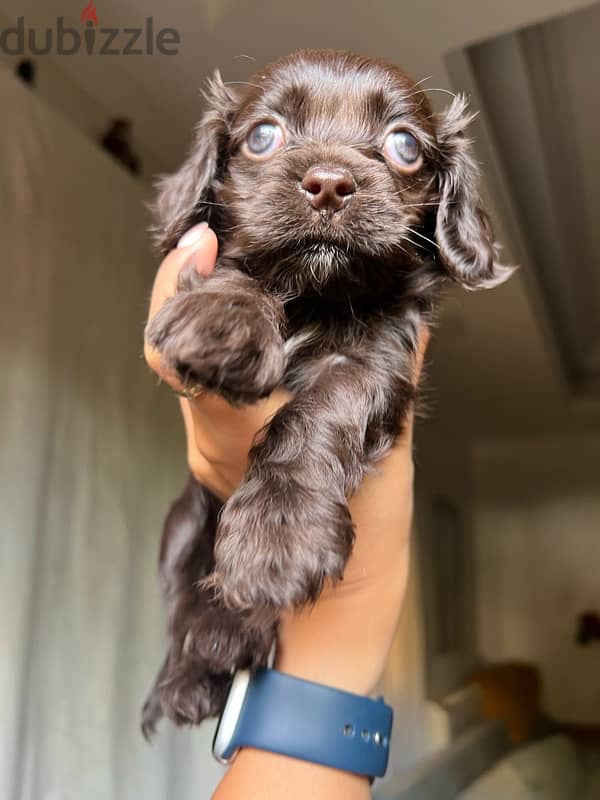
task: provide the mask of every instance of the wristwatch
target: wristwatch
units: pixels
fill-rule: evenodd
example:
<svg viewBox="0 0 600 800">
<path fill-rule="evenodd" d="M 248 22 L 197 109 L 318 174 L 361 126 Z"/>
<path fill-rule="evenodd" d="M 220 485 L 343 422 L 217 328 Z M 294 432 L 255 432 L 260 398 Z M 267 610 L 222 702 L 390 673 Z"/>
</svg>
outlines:
<svg viewBox="0 0 600 800">
<path fill-rule="evenodd" d="M 381 698 L 376 700 L 294 677 L 269 668 L 261 668 L 253 673 L 244 669 L 235 674 L 213 741 L 213 756 L 222 763 L 230 763 L 241 747 L 253 747 L 373 778 L 385 775 L 388 763 L 393 711 Z"/>
</svg>

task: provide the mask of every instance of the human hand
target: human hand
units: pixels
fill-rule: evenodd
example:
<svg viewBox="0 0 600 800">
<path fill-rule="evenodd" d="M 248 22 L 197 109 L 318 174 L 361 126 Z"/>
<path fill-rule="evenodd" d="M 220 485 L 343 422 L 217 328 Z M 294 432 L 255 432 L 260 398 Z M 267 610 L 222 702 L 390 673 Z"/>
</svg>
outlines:
<svg viewBox="0 0 600 800">
<path fill-rule="evenodd" d="M 324 590 L 314 605 L 283 614 L 276 667 L 283 672 L 359 694 L 371 694 L 380 680 L 399 619 L 408 576 L 410 533 L 413 503 L 412 414 L 393 450 L 378 466 L 377 471 L 365 480 L 349 504 L 356 531 L 354 550 L 345 568 L 343 581 Z M 214 800 L 258 800 L 264 798 L 295 800 L 365 800 L 370 797 L 369 783 L 363 778 L 268 752 L 246 749 L 240 753 L 214 795 Z M 420 372 L 429 334 L 423 332 L 415 374 L 415 383 Z"/>
<path fill-rule="evenodd" d="M 247 468 L 249 450 L 257 432 L 289 398 L 289 393 L 277 389 L 267 399 L 239 408 L 234 408 L 216 393 L 204 392 L 193 399 L 179 398 L 186 431 L 188 464 L 194 477 L 222 500 L 226 500 L 239 484 Z M 210 229 L 199 225 L 189 231 L 182 239 L 179 246 L 164 259 L 156 275 L 150 302 L 149 320 L 153 319 L 166 301 L 176 294 L 178 276 L 184 267 L 192 264 L 200 275 L 209 276 L 214 270 L 218 246 L 216 236 Z M 177 393 L 185 390 L 175 372 L 166 367 L 159 352 L 146 342 L 144 352 L 147 363 L 154 372 Z"/>
<path fill-rule="evenodd" d="M 357 534 L 353 553 L 346 566 L 342 583 L 326 588 L 313 606 L 283 613 L 276 667 L 286 673 L 361 694 L 370 694 L 380 678 L 399 617 L 406 583 L 413 494 L 412 415 L 394 448 L 349 502 Z M 225 501 L 233 492 L 247 471 L 249 450 L 258 431 L 290 397 L 284 390 L 276 390 L 271 396 L 251 406 L 235 409 L 219 396 L 204 391 L 195 397 L 179 399 L 186 429 L 189 466 L 196 479 Z M 215 794 L 219 800 L 286 796 L 287 800 L 306 797 L 351 800 L 370 796 L 367 782 L 361 778 L 264 752 L 248 749 L 241 752 Z M 151 318 L 176 291 L 177 277 L 184 265 L 192 263 L 200 274 L 208 275 L 213 271 L 217 248 L 216 236 L 209 230 L 193 231 L 204 234 L 193 245 L 186 240 L 164 260 L 156 276 L 150 310 Z M 147 363 L 176 391 L 182 389 L 177 376 L 163 366 L 159 353 L 146 346 Z M 428 338 L 424 331 L 415 376 L 417 382 Z"/>
</svg>

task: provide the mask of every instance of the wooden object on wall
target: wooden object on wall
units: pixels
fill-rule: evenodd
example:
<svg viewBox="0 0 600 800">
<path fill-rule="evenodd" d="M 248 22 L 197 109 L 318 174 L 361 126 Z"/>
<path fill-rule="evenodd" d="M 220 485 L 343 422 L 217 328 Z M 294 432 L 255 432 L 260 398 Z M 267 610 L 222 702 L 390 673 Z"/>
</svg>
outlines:
<svg viewBox="0 0 600 800">
<path fill-rule="evenodd" d="M 497 720 L 504 724 L 510 739 L 513 743 L 525 742 L 534 734 L 540 720 L 541 714 L 540 702 L 541 686 L 539 671 L 535 666 L 525 663 L 509 662 L 480 668 L 470 679 L 480 688 L 482 699 L 482 711 L 486 718 Z"/>
</svg>

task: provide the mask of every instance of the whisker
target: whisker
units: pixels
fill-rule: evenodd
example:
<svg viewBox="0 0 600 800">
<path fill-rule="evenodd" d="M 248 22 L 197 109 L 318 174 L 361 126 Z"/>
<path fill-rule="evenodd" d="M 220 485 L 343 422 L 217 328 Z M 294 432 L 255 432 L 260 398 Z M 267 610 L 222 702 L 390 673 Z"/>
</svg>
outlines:
<svg viewBox="0 0 600 800">
<path fill-rule="evenodd" d="M 446 94 L 454 98 L 457 98 L 457 94 L 449 90 L 441 88 L 431 87 L 427 87 L 426 91 L 429 92 L 437 92 Z"/>
<path fill-rule="evenodd" d="M 394 208 L 406 209 L 410 208 L 423 207 L 436 207 L 440 204 L 437 202 L 425 202 L 423 203 L 406 203 L 399 206 L 395 206 Z M 381 194 L 360 194 L 360 199 L 377 199 L 381 198 Z M 395 193 L 391 196 L 395 196 L 400 193 Z"/>
<path fill-rule="evenodd" d="M 241 224 L 233 226 L 222 230 L 223 234 L 235 232 L 237 230 L 241 229 L 245 227 L 245 225 Z"/>
<path fill-rule="evenodd" d="M 446 94 L 452 96 L 453 98 L 457 97 L 457 94 L 447 89 L 436 87 L 425 87 L 409 94 L 402 95 L 405 99 L 409 99 L 419 94 L 423 95 L 430 92 L 437 92 Z M 424 80 L 429 80 L 430 76 L 418 82 L 414 85 L 419 86 Z"/>
<path fill-rule="evenodd" d="M 418 249 L 423 247 L 418 243 L 413 241 L 410 237 L 406 236 L 405 235 L 404 240 L 410 243 L 414 247 Z M 402 249 L 401 245 L 399 245 L 400 249 Z M 407 253 L 406 249 L 403 251 Z"/>
<path fill-rule="evenodd" d="M 419 89 L 409 94 L 404 94 L 403 97 L 405 99 L 409 99 L 418 95 L 420 95 L 425 96 L 427 91 L 429 91 L 429 90 L 425 88 L 426 89 Z"/>
<path fill-rule="evenodd" d="M 402 226 L 404 230 L 419 237 L 430 244 L 439 249 L 439 245 L 435 241 L 418 232 L 416 229 L 407 227 L 408 226 Z"/>
<path fill-rule="evenodd" d="M 405 193 L 404 192 L 410 191 L 413 188 L 418 185 L 418 181 L 415 181 L 414 183 L 406 187 L 404 187 L 398 191 L 392 194 L 395 196 Z"/>
<path fill-rule="evenodd" d="M 261 86 L 253 83 L 242 81 L 228 81 L 223 83 L 225 86 L 234 85 L 242 85 L 260 89 L 262 88 Z"/>
<path fill-rule="evenodd" d="M 396 192 L 389 193 L 385 192 L 374 194 L 369 194 L 360 192 L 360 198 L 379 198 L 383 195 L 393 197 L 398 196 L 408 191 L 409 191 L 418 184 L 414 183 L 413 184 L 400 190 Z"/>
<path fill-rule="evenodd" d="M 440 204 L 436 202 L 426 202 L 424 203 L 417 203 L 403 204 L 399 207 L 401 208 L 424 207 L 436 207 Z"/>
</svg>

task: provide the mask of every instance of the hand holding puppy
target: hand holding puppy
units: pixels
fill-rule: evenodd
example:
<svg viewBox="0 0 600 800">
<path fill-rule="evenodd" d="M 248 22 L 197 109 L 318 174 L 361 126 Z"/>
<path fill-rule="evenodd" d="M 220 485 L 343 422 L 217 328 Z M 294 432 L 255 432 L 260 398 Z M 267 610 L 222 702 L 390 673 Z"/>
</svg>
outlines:
<svg viewBox="0 0 600 800">
<path fill-rule="evenodd" d="M 325 589 L 314 605 L 303 610 L 283 612 L 280 628 L 277 668 L 290 674 L 362 694 L 370 694 L 381 676 L 400 613 L 408 571 L 413 482 L 412 415 L 400 438 L 375 475 L 368 477 L 349 503 L 356 532 L 354 549 L 344 573 L 344 580 L 335 587 Z M 188 464 L 196 480 L 224 501 L 234 492 L 247 470 L 248 452 L 258 431 L 289 398 L 288 392 L 278 390 L 257 405 L 235 408 L 215 394 L 205 393 L 193 399 L 179 399 L 187 437 Z M 289 800 L 322 797 L 331 800 L 364 800 L 371 795 L 366 779 L 261 751 L 244 750 L 237 757 L 216 793 L 215 800 L 250 800 L 284 796 Z M 179 272 L 190 264 L 203 276 L 212 273 L 217 253 L 216 237 L 208 228 L 190 230 L 191 237 L 162 262 L 155 280 L 150 307 L 151 318 L 176 291 Z M 183 389 L 178 376 L 166 369 L 158 351 L 146 346 L 147 363 L 175 392 Z M 422 330 L 415 379 L 417 384 L 429 334 Z"/>
</svg>

